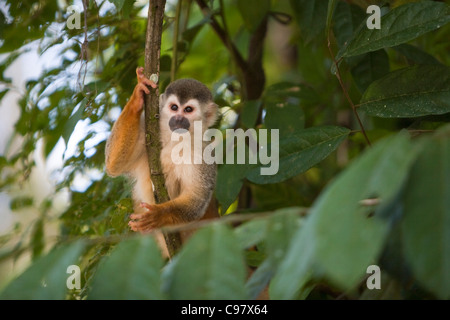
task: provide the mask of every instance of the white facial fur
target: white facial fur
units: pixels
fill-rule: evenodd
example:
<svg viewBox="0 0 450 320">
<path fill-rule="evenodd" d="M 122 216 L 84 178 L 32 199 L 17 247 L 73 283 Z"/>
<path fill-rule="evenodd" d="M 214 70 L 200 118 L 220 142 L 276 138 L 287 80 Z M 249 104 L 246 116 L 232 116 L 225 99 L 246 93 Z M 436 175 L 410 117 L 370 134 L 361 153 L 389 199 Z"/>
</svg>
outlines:
<svg viewBox="0 0 450 320">
<path fill-rule="evenodd" d="M 209 106 L 202 106 L 197 99 L 190 99 L 185 104 L 181 104 L 177 96 L 173 94 L 167 97 L 162 97 L 161 101 L 163 104 L 161 110 L 161 122 L 162 126 L 166 126 L 169 121 L 171 117 L 178 115 L 187 118 L 191 124 L 189 130 L 192 134 L 194 120 L 195 121 L 202 121 L 206 124 L 205 129 L 207 129 L 208 123 L 205 122 L 205 117 L 206 111 L 205 109 Z M 176 106 L 176 110 L 172 110 L 172 106 Z M 192 111 L 189 112 L 190 108 Z"/>
</svg>

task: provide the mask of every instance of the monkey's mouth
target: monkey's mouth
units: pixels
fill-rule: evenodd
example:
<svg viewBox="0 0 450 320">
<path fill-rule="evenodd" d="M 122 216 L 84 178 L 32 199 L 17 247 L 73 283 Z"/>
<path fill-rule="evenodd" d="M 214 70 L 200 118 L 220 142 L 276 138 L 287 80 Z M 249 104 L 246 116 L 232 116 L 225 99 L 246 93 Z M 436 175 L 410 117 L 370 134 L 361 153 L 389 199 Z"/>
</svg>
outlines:
<svg viewBox="0 0 450 320">
<path fill-rule="evenodd" d="M 186 134 L 184 133 L 188 132 L 188 130 L 183 128 L 171 128 L 171 131 L 178 134 Z"/>
<path fill-rule="evenodd" d="M 190 124 L 189 120 L 184 117 L 179 117 L 175 116 L 170 119 L 169 124 L 171 131 L 181 134 L 182 134 L 189 130 Z"/>
</svg>

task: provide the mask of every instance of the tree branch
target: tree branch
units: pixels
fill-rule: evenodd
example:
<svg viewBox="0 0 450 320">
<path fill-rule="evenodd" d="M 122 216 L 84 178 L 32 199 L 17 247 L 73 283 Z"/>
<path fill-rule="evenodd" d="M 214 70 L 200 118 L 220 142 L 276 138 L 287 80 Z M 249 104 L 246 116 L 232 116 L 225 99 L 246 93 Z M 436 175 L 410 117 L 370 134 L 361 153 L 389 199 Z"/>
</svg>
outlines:
<svg viewBox="0 0 450 320">
<path fill-rule="evenodd" d="M 229 37 L 228 33 L 223 29 L 215 18 L 215 17 L 211 15 L 210 9 L 204 0 L 195 0 L 205 16 L 210 16 L 210 24 L 213 29 L 224 44 L 225 46 L 231 54 L 239 69 L 243 72 L 247 69 L 247 63 Z"/>
<path fill-rule="evenodd" d="M 264 42 L 267 32 L 268 17 L 266 16 L 261 22 L 257 29 L 252 33 L 249 44 L 247 68 L 244 74 L 246 100 L 256 100 L 260 98 L 264 90 L 265 82 L 265 73 L 263 67 L 263 62 Z"/>
<path fill-rule="evenodd" d="M 155 201 L 158 203 L 169 201 L 168 193 L 165 187 L 164 177 L 160 160 L 161 145 L 160 140 L 159 115 L 159 89 L 149 91 L 151 94 L 145 96 L 145 117 L 146 145 L 152 182 L 154 187 Z M 149 0 L 148 22 L 146 32 L 145 55 L 145 62 L 144 73 L 147 78 L 151 78 L 151 75 L 156 75 L 159 80 L 161 40 L 165 5 L 166 0 Z M 165 240 L 170 257 L 182 246 L 179 233 L 164 233 Z"/>
<path fill-rule="evenodd" d="M 205 16 L 210 17 L 209 23 L 230 53 L 240 73 L 240 80 L 242 87 L 241 92 L 243 101 L 256 100 L 261 98 L 264 88 L 266 79 L 263 67 L 263 63 L 264 41 L 267 33 L 268 15 L 263 19 L 257 29 L 251 35 L 248 50 L 248 56 L 247 60 L 244 59 L 230 37 L 227 26 L 223 9 L 223 1 L 220 1 L 220 15 L 224 26 L 223 29 L 212 14 L 210 9 L 204 0 L 195 0 Z M 250 206 L 251 193 L 248 186 L 245 183 L 239 195 L 239 208 L 246 208 Z M 262 123 L 262 108 L 258 115 L 258 123 Z M 239 115 L 234 128 L 241 126 Z"/>
</svg>

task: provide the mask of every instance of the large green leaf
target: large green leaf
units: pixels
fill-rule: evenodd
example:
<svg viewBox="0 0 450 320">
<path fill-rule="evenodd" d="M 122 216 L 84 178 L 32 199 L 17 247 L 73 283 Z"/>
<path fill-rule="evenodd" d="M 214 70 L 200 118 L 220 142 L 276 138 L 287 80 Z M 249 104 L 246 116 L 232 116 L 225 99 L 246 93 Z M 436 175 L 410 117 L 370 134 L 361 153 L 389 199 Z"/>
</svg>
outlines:
<svg viewBox="0 0 450 320">
<path fill-rule="evenodd" d="M 395 46 L 414 39 L 423 34 L 441 27 L 450 21 L 450 8 L 447 4 L 431 1 L 424 1 L 416 3 L 409 3 L 396 8 L 385 15 L 381 17 L 381 29 L 371 29 L 367 28 L 365 20 L 355 33 L 353 37 L 348 43 L 348 45 L 340 50 L 336 58 L 338 60 L 342 57 L 346 57 L 353 56 L 377 50 L 383 48 Z"/>
<path fill-rule="evenodd" d="M 284 136 L 279 142 L 279 159 L 274 159 L 274 162 L 278 160 L 278 172 L 274 175 L 261 175 L 261 165 L 256 165 L 248 171 L 246 176 L 250 181 L 260 184 L 275 183 L 280 182 L 304 172 L 324 159 L 339 146 L 342 141 L 348 136 L 350 130 L 346 128 L 333 126 L 325 126 L 323 127 L 317 127 L 309 128 L 288 136 Z M 268 154 L 275 158 L 271 153 L 274 148 L 269 146 Z M 275 166 L 275 163 L 269 163 L 269 166 Z M 277 141 L 271 141 L 273 145 Z"/>
<path fill-rule="evenodd" d="M 364 275 L 368 266 L 374 262 L 382 247 L 388 228 L 388 222 L 375 217 L 367 218 L 367 208 L 361 204 L 362 199 L 377 198 L 380 202 L 380 207 L 387 205 L 396 196 L 406 179 L 416 154 L 415 149 L 405 132 L 380 142 L 351 165 L 318 199 L 311 210 L 317 245 L 315 255 L 316 262 L 320 265 L 324 273 L 335 283 L 346 289 L 353 288 Z"/>
<path fill-rule="evenodd" d="M 408 61 L 417 64 L 441 64 L 436 58 L 417 47 L 409 44 L 401 44 L 401 45 L 393 47 L 394 51 L 395 50 L 407 58 Z"/>
<path fill-rule="evenodd" d="M 357 86 L 361 93 L 363 93 L 373 81 L 378 80 L 389 72 L 389 60 L 386 51 L 381 49 L 376 51 L 365 54 L 361 59 L 355 66 L 351 68 L 351 73 L 354 80 Z"/>
<path fill-rule="evenodd" d="M 264 241 L 266 250 L 265 251 L 267 257 L 252 274 L 246 284 L 247 291 L 251 299 L 257 298 L 261 292 L 267 285 L 275 272 L 280 262 L 282 261 L 291 240 L 293 236 L 300 226 L 301 220 L 299 214 L 303 209 L 296 207 L 286 208 L 277 210 L 267 217 L 252 220 L 242 225 L 235 229 L 235 233 L 237 236 L 242 248 L 246 248 Z"/>
<path fill-rule="evenodd" d="M 298 298 L 299 293 L 302 291 L 302 298 L 305 298 L 305 294 L 304 290 L 306 283 L 313 277 L 315 241 L 314 240 L 313 230 L 307 223 L 304 227 L 298 230 L 292 239 L 291 244 L 283 260 L 270 284 L 269 293 L 271 299 L 293 299 Z"/>
<path fill-rule="evenodd" d="M 360 104 L 360 109 L 373 116 L 390 118 L 403 117 L 416 117 L 428 115 L 437 115 L 450 112 L 450 68 L 445 66 L 437 65 L 416 65 L 389 73 L 384 77 L 372 83 L 363 95 Z"/>
<path fill-rule="evenodd" d="M 342 48 L 346 46 L 360 25 L 367 17 L 364 11 L 359 7 L 342 1 L 338 1 L 334 14 L 333 21 L 333 32 L 335 36 L 338 48 Z M 354 67 L 364 58 L 368 59 L 365 54 L 351 57 L 345 57 L 344 59 L 349 67 L 352 68 Z M 336 65 L 332 64 L 331 70 L 332 74 L 337 74 Z M 340 62 L 338 60 L 338 65 Z"/>
<path fill-rule="evenodd" d="M 163 263 L 161 252 L 153 237 L 140 237 L 121 242 L 108 258 L 101 263 L 92 283 L 92 289 L 88 299 L 163 299 L 160 289 L 160 274 Z M 127 271 L 119 276 L 117 275 L 118 269 Z"/>
<path fill-rule="evenodd" d="M 345 47 L 352 37 L 355 31 L 361 23 L 367 17 L 363 10 L 359 7 L 342 1 L 338 1 L 334 12 L 333 23 L 333 31 L 335 35 L 337 43 L 339 48 Z"/>
<path fill-rule="evenodd" d="M 244 164 L 224 164 L 219 167 L 218 171 L 216 187 L 216 196 L 223 209 L 224 213 L 229 207 L 236 199 L 242 187 L 244 181 L 245 175 L 248 169 L 248 165 Z"/>
<path fill-rule="evenodd" d="M 436 136 L 425 141 L 424 147 L 411 172 L 410 178 L 405 190 L 404 203 L 404 218 L 402 222 L 402 230 L 405 256 L 415 276 L 423 286 L 442 299 L 450 299 L 450 131 L 448 126 L 446 131 L 439 132 Z"/>
<path fill-rule="evenodd" d="M 314 273 L 318 276 L 325 277 L 338 286 L 346 290 L 351 289 L 362 279 L 368 266 L 375 261 L 383 245 L 388 229 L 388 222 L 376 217 L 367 217 L 367 208 L 361 204 L 361 200 L 369 198 L 375 198 L 379 199 L 381 207 L 388 204 L 396 195 L 405 181 L 412 163 L 415 158 L 415 151 L 406 134 L 400 134 L 378 143 L 359 158 L 332 183 L 325 190 L 319 197 L 314 204 L 307 220 L 301 229 L 296 234 L 271 286 L 271 297 L 278 299 L 291 299 L 296 297 L 299 292 Z"/>
<path fill-rule="evenodd" d="M 310 41 L 318 36 L 322 32 L 323 32 L 326 26 L 327 20 L 328 2 L 324 0 L 291 0 L 290 2 L 296 19 L 300 27 L 302 32 L 302 36 L 308 41 Z M 325 35 L 322 36 L 325 38 Z"/>
<path fill-rule="evenodd" d="M 164 290 L 168 295 L 170 299 L 246 299 L 245 286 L 245 282 L 246 270 L 242 252 L 237 242 L 233 233 L 227 226 L 216 223 L 197 232 L 164 270 Z"/>
<path fill-rule="evenodd" d="M 290 101 L 285 102 L 271 103 L 267 103 L 265 107 L 266 113 L 264 123 L 268 129 L 280 129 L 280 135 L 283 136 L 291 134 L 299 131 L 304 128 L 305 116 L 303 111 L 298 102 Z"/>
<path fill-rule="evenodd" d="M 327 15 L 326 26 L 327 32 L 330 30 L 331 26 L 332 19 L 334 14 L 334 12 L 338 3 L 338 1 L 334 0 L 330 0 L 328 3 Z"/>
<path fill-rule="evenodd" d="M 66 281 L 70 275 L 67 272 L 67 268 L 72 265 L 77 265 L 79 257 L 84 248 L 84 243 L 79 241 L 72 244 L 59 247 L 51 252 L 47 255 L 38 259 L 23 273 L 9 284 L 0 295 L 0 299 L 43 300 L 47 300 L 51 299 L 60 300 L 65 299 L 67 291 Z"/>
<path fill-rule="evenodd" d="M 301 208 L 297 207 L 293 207 L 289 208 L 277 209 L 270 218 L 267 229 L 266 251 L 268 258 L 273 261 L 275 265 L 278 265 L 282 260 L 285 255 L 287 249 L 292 238 L 301 225 L 302 221 L 300 217 Z"/>
<path fill-rule="evenodd" d="M 246 289 L 248 293 L 250 299 L 257 299 L 260 294 L 267 286 L 273 276 L 275 269 L 273 261 L 269 259 L 264 260 L 252 274 L 246 284 Z"/>
<path fill-rule="evenodd" d="M 285 136 L 304 129 L 305 117 L 302 106 L 316 105 L 318 102 L 318 98 L 317 94 L 312 88 L 307 85 L 289 82 L 279 82 L 268 87 L 264 93 L 264 100 L 265 110 L 264 125 L 269 129 L 280 129 L 280 136 Z"/>
</svg>

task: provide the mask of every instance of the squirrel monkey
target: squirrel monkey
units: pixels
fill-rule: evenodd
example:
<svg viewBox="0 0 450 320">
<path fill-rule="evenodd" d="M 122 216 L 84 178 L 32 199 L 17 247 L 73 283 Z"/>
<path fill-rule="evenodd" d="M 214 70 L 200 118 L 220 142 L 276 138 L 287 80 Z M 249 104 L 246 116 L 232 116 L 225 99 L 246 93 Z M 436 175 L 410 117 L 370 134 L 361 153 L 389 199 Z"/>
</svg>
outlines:
<svg viewBox="0 0 450 320">
<path fill-rule="evenodd" d="M 142 67 L 136 69 L 137 78 L 138 82 L 129 100 L 114 125 L 110 136 L 106 144 L 106 168 L 107 174 L 113 177 L 125 174 L 134 180 L 133 194 L 134 212 L 130 217 L 129 227 L 134 231 L 147 232 L 165 226 L 188 222 L 200 219 L 218 217 L 216 206 L 212 196 L 216 180 L 216 164 L 206 164 L 203 160 L 200 164 L 188 163 L 174 164 L 171 157 L 173 147 L 180 142 L 172 141 L 171 136 L 173 131 L 177 134 L 186 129 L 193 137 L 194 121 L 202 121 L 202 137 L 205 130 L 214 124 L 218 117 L 218 107 L 213 101 L 212 94 L 206 86 L 197 80 L 189 79 L 182 79 L 175 81 L 168 86 L 164 94 L 160 95 L 160 111 L 161 163 L 167 190 L 171 200 L 165 203 L 156 204 L 151 180 L 145 143 L 145 129 L 143 112 L 144 94 L 150 94 L 149 87 L 156 88 L 156 84 L 144 76 Z M 192 154 L 192 161 L 195 156 L 195 150 Z"/>
</svg>

